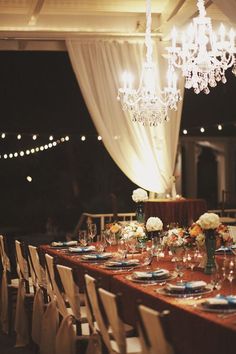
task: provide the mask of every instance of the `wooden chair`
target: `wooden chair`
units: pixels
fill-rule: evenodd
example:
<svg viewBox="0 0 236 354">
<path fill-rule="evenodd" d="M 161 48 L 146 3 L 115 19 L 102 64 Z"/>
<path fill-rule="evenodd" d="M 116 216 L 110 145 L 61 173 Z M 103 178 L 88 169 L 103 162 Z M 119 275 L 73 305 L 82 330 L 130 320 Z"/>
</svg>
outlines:
<svg viewBox="0 0 236 354">
<path fill-rule="evenodd" d="M 154 310 L 143 305 L 139 305 L 138 308 L 138 331 L 143 353 L 146 354 L 174 354 L 173 348 L 171 346 L 167 341 L 164 332 L 161 322 L 160 317 L 163 315 Z"/>
</svg>

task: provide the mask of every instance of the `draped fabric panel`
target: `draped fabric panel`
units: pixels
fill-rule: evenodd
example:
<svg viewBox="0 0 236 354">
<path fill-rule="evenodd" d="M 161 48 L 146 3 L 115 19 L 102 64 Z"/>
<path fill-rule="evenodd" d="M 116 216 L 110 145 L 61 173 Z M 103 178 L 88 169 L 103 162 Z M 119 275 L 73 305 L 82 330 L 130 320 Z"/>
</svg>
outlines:
<svg viewBox="0 0 236 354">
<path fill-rule="evenodd" d="M 122 83 L 120 79 L 124 70 L 132 72 L 136 79 L 133 86 L 137 88 L 145 53 L 145 48 L 143 40 L 115 40 L 101 39 L 97 40 L 86 39 L 66 41 L 71 62 L 86 104 L 98 133 L 102 136 L 104 145 L 115 162 L 127 177 L 137 185 L 149 191 L 162 193 L 171 187 L 171 178 L 174 170 L 182 106 L 182 101 L 177 112 L 170 112 L 170 121 L 155 127 L 144 127 L 137 123 L 132 122 L 127 112 L 122 111 L 121 104 L 116 100 L 118 89 Z M 157 82 L 166 81 L 164 66 L 166 62 L 161 56 L 162 49 L 160 43 L 154 43 L 154 56 L 161 70 L 162 81 L 157 71 Z"/>
<path fill-rule="evenodd" d="M 213 4 L 214 2 L 220 10 L 227 16 L 232 23 L 236 23 L 236 1 L 234 0 L 229 0 L 225 1 L 219 0 L 213 0 Z"/>
</svg>

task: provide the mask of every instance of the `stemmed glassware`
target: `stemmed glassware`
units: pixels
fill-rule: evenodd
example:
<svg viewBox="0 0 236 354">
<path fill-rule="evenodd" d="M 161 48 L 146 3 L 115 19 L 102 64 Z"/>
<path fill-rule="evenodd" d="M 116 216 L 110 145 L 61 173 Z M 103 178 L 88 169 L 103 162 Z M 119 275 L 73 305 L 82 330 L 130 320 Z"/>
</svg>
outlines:
<svg viewBox="0 0 236 354">
<path fill-rule="evenodd" d="M 80 230 L 79 233 L 79 241 L 82 246 L 86 246 L 88 243 L 88 238 L 87 231 L 85 230 Z"/>
<path fill-rule="evenodd" d="M 92 243 L 95 236 L 96 236 L 97 232 L 97 228 L 96 224 L 92 223 L 90 224 L 88 224 L 88 237 L 90 238 L 90 242 Z"/>
<path fill-rule="evenodd" d="M 187 260 L 187 264 L 189 268 L 190 268 L 192 272 L 193 271 L 195 267 L 199 264 L 199 251 L 195 249 L 191 250 L 189 250 L 186 254 Z"/>
<path fill-rule="evenodd" d="M 105 236 L 103 232 L 101 232 L 101 235 L 97 235 L 96 244 L 96 246 L 95 246 L 98 253 L 100 253 L 104 252 L 106 245 L 106 241 Z"/>
<path fill-rule="evenodd" d="M 121 258 L 122 259 L 128 258 L 127 257 L 128 249 L 128 245 L 126 240 L 124 239 L 120 239 L 118 242 L 118 253 L 120 254 Z"/>
<path fill-rule="evenodd" d="M 115 233 L 110 232 L 106 232 L 105 235 L 106 240 L 110 247 L 112 244 L 116 244 L 115 243 L 116 238 Z"/>
<path fill-rule="evenodd" d="M 229 257 L 229 259 L 225 260 L 225 275 L 228 280 L 229 280 L 230 284 L 230 294 L 232 294 L 232 284 L 233 280 L 235 277 L 235 259 L 233 257 Z"/>
</svg>

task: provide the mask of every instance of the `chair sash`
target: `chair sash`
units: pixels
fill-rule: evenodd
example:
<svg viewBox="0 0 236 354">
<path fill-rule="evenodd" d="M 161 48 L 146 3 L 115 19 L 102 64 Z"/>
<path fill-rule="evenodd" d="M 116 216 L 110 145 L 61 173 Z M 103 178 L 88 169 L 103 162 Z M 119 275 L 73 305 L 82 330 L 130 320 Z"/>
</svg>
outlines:
<svg viewBox="0 0 236 354">
<path fill-rule="evenodd" d="M 32 323 L 32 339 L 38 346 L 40 345 L 41 335 L 42 322 L 44 313 L 44 298 L 42 290 L 38 287 L 35 295 L 33 304 Z"/>
<path fill-rule="evenodd" d="M 1 304 L 0 303 L 1 308 L 0 317 L 2 331 L 7 334 L 8 334 L 9 330 L 9 326 L 8 309 L 8 288 L 7 277 L 7 273 L 6 269 L 3 269 L 2 277 L 1 282 L 0 296 L 0 300 Z"/>
<path fill-rule="evenodd" d="M 59 328 L 56 336 L 55 347 L 55 354 L 75 354 L 76 352 L 76 332 L 75 327 L 73 324 L 73 318 L 70 314 L 64 318 L 63 319 Z"/>
<path fill-rule="evenodd" d="M 59 315 L 56 304 L 54 300 L 52 300 L 47 306 L 46 310 L 44 313 L 42 320 L 41 332 L 40 343 L 40 354 L 55 354 L 55 345 L 56 335 L 58 330 L 59 324 Z"/>
<path fill-rule="evenodd" d="M 19 281 L 19 285 L 17 295 L 16 311 L 15 320 L 16 341 L 15 347 L 19 347 L 26 346 L 29 342 L 28 320 L 28 319 L 24 303 L 26 292 L 25 290 L 24 279 L 20 279 Z"/>
</svg>

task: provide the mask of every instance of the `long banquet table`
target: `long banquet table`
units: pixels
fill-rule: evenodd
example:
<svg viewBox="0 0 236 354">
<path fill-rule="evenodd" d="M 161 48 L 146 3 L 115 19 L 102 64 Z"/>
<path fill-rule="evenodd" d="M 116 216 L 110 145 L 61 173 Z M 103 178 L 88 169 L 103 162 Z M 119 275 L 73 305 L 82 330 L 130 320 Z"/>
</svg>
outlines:
<svg viewBox="0 0 236 354">
<path fill-rule="evenodd" d="M 56 262 L 62 264 L 72 267 L 74 271 L 76 281 L 82 291 L 84 284 L 84 274 L 87 273 L 99 280 L 98 281 L 100 286 L 115 293 L 122 293 L 122 300 L 123 318 L 127 322 L 135 326 L 137 315 L 137 301 L 159 311 L 170 309 L 170 314 L 162 319 L 167 336 L 174 348 L 176 354 L 235 354 L 236 336 L 236 314 L 223 318 L 215 313 L 204 312 L 198 308 L 199 304 L 202 299 L 180 299 L 159 294 L 155 291 L 161 288 L 161 285 L 143 285 L 129 281 L 126 277 L 130 272 L 117 271 L 107 270 L 98 264 L 83 262 L 79 255 L 70 254 L 66 251 L 53 248 L 47 245 L 40 246 L 40 253 L 48 253 L 56 257 Z M 184 279 L 189 280 L 204 280 L 210 283 L 211 277 L 203 273 L 203 271 L 197 269 L 192 271 L 188 270 L 184 271 Z M 172 270 L 174 266 L 170 259 L 159 261 L 155 259 L 152 263 L 152 268 L 160 267 Z M 229 294 L 230 290 L 236 295 L 236 287 L 235 282 L 231 290 L 229 287 L 227 279 L 220 290 L 220 294 Z M 215 296 L 219 291 L 213 291 L 208 297 Z M 217 256 L 217 261 L 222 263 L 222 256 Z"/>
</svg>

